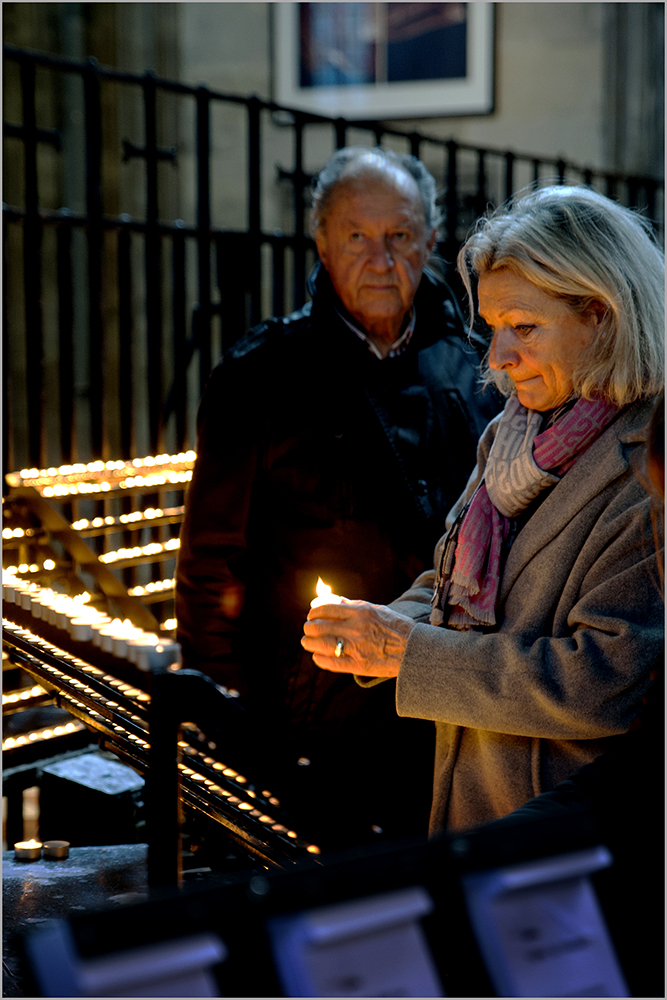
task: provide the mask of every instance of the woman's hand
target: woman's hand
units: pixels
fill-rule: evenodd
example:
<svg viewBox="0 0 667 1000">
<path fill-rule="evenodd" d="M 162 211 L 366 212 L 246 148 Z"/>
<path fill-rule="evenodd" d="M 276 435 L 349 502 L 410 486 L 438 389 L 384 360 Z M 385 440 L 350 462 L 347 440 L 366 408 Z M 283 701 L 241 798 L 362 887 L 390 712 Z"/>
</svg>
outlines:
<svg viewBox="0 0 667 1000">
<path fill-rule="evenodd" d="M 322 605 L 311 609 L 304 627 L 304 635 L 301 640 L 302 646 L 313 654 L 313 660 L 318 667 L 335 672 L 350 673 L 371 677 L 397 677 L 409 633 L 415 625 L 413 620 L 386 607 L 359 601 L 348 601 L 344 598 L 341 604 Z M 334 655 L 338 642 L 340 655 Z"/>
</svg>

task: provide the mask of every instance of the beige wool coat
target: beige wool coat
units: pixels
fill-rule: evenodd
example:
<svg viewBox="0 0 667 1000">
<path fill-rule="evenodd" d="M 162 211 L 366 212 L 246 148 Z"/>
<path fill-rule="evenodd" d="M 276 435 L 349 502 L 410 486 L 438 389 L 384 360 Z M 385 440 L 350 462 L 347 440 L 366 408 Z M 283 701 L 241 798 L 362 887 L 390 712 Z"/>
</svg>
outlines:
<svg viewBox="0 0 667 1000">
<path fill-rule="evenodd" d="M 625 408 L 556 485 L 516 537 L 504 567 L 497 610 L 498 629 L 492 632 L 458 631 L 427 624 L 436 571 L 425 572 L 391 607 L 418 620 L 410 635 L 397 679 L 396 700 L 398 715 L 435 720 L 437 732 L 431 831 L 465 829 L 505 815 L 541 792 L 552 787 L 623 738 L 637 716 L 650 683 L 649 674 L 663 660 L 664 606 L 660 590 L 648 496 L 633 470 L 641 474 L 650 404 L 640 402 Z M 482 475 L 498 423 L 497 417 L 486 429 L 479 443 L 477 468 L 451 517 L 474 490 Z M 439 565 L 443 539 L 436 550 L 435 566 Z"/>
</svg>

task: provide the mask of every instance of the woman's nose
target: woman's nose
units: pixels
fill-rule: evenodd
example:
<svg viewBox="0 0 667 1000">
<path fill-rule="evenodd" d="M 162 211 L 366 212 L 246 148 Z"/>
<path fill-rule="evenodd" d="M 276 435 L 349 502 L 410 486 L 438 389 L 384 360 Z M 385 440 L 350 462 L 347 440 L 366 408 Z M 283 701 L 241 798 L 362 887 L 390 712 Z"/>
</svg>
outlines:
<svg viewBox="0 0 667 1000">
<path fill-rule="evenodd" d="M 503 327 L 495 330 L 493 336 L 489 356 L 489 366 L 495 370 L 502 370 L 509 367 L 513 367 L 519 363 L 520 358 L 516 350 L 515 338 L 511 329 Z"/>
</svg>

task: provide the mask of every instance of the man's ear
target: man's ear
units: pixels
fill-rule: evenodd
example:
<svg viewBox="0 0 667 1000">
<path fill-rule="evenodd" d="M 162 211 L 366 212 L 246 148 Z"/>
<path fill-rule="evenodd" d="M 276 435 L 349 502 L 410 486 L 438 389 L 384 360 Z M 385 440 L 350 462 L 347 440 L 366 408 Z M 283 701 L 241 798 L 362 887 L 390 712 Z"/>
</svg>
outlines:
<svg viewBox="0 0 667 1000">
<path fill-rule="evenodd" d="M 321 262 L 326 269 L 327 266 L 327 261 L 326 240 L 324 230 L 320 227 L 318 227 L 315 234 L 315 240 L 318 253 Z"/>
<path fill-rule="evenodd" d="M 427 243 L 427 246 L 429 254 L 432 252 L 437 240 L 437 230 L 438 229 L 434 228 L 431 233 Z"/>
</svg>

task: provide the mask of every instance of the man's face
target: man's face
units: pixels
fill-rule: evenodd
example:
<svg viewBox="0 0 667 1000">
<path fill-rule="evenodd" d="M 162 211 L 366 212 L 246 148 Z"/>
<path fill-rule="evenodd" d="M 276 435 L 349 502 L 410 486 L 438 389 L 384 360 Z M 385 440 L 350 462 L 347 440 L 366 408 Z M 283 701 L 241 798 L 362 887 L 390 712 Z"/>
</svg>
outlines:
<svg viewBox="0 0 667 1000">
<path fill-rule="evenodd" d="M 399 170 L 373 170 L 345 178 L 333 193 L 328 213 L 318 229 L 316 239 L 319 256 L 331 279 L 334 289 L 349 313 L 368 333 L 392 342 L 399 336 L 404 318 L 409 311 L 436 236 L 435 230 L 426 233 L 423 207 L 416 183 L 413 178 Z"/>
</svg>

